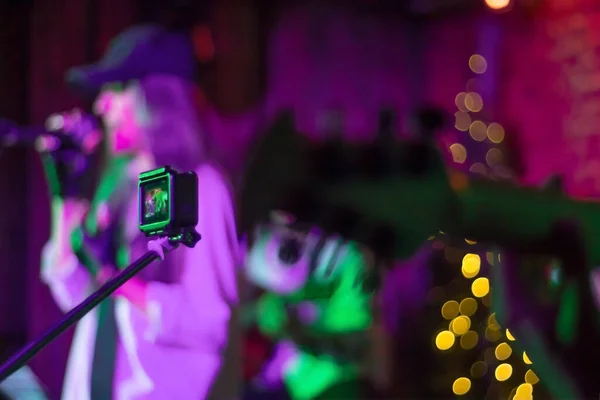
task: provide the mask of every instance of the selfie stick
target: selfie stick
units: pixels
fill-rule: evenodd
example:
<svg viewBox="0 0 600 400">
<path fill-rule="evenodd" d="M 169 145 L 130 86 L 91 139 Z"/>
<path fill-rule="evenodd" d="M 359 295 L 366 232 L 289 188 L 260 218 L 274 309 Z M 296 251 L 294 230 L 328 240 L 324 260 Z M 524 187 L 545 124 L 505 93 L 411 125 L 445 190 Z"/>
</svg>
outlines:
<svg viewBox="0 0 600 400">
<path fill-rule="evenodd" d="M 191 230 L 175 237 L 166 237 L 148 242 L 148 251 L 127 267 L 115 277 L 104 284 L 96 291 L 65 315 L 58 323 L 37 339 L 29 343 L 0 366 L 0 382 L 2 382 L 12 374 L 21 368 L 32 358 L 62 333 L 75 324 L 94 308 L 140 271 L 157 259 L 164 260 L 165 254 L 176 248 L 181 243 L 188 247 L 193 248 L 201 238 L 195 230 Z"/>
</svg>

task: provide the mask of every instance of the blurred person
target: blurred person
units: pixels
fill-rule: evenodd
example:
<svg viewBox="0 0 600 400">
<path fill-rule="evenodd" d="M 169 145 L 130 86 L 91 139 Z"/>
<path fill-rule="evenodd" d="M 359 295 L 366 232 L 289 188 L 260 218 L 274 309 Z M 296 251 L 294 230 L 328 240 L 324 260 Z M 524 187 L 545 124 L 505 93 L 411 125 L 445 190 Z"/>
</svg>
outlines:
<svg viewBox="0 0 600 400">
<path fill-rule="evenodd" d="M 62 396 L 63 400 L 198 399 L 214 398 L 226 400 L 237 396 L 237 375 L 230 375 L 224 393 L 214 388 L 217 377 L 224 367 L 223 353 L 228 346 L 228 334 L 232 309 L 237 301 L 235 267 L 238 250 L 232 198 L 228 183 L 218 167 L 208 161 L 200 139 L 201 133 L 194 106 L 196 65 L 190 38 L 185 33 L 168 31 L 158 26 L 149 25 L 130 28 L 114 39 L 102 61 L 96 65 L 74 68 L 67 73 L 68 84 L 83 93 L 99 93 L 93 108 L 103 120 L 107 134 L 108 151 L 114 159 L 123 161 L 121 168 L 108 169 L 90 206 L 79 200 L 56 197 L 52 200 L 52 234 L 42 253 L 42 279 L 48 284 L 57 303 L 65 312 L 74 307 L 123 267 L 146 251 L 146 240 L 137 228 L 137 182 L 139 173 L 167 164 L 183 171 L 195 169 L 199 182 L 199 219 L 197 229 L 203 237 L 194 249 L 180 248 L 168 255 L 166 261 L 151 265 L 126 283 L 109 299 L 85 316 L 77 325 L 67 368 Z M 73 246 L 80 237 L 96 237 L 90 245 L 92 257 L 84 264 Z M 102 192 L 113 189 L 112 197 Z"/>
<path fill-rule="evenodd" d="M 366 382 L 370 377 L 373 364 L 365 365 L 370 350 L 369 338 L 377 336 L 372 309 L 377 272 L 373 269 L 363 248 L 334 236 L 321 236 L 318 229 L 305 230 L 292 226 L 270 224 L 257 229 L 245 260 L 245 274 L 251 283 L 264 290 L 256 304 L 255 317 L 258 330 L 274 344 L 264 365 L 245 392 L 245 399 L 359 399 L 365 397 Z"/>
</svg>

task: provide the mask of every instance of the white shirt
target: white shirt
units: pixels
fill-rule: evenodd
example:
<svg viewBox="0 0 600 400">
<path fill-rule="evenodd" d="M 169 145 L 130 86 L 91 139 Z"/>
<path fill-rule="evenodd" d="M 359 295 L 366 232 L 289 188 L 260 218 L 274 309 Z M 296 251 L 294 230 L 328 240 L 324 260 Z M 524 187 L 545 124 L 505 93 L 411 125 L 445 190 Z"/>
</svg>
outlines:
<svg viewBox="0 0 600 400">
<path fill-rule="evenodd" d="M 236 271 L 238 246 L 232 201 L 230 191 L 221 174 L 213 166 L 205 165 L 196 171 L 199 179 L 199 221 L 196 229 L 203 237 L 194 249 L 180 248 L 168 255 L 165 263 L 156 262 L 147 268 L 152 277 L 152 268 L 164 271 L 169 266 L 171 282 L 148 280 L 149 312 L 145 314 L 124 299 L 117 297 L 115 314 L 117 322 L 119 337 L 113 395 L 115 400 L 151 399 L 155 400 L 216 398 L 223 400 L 235 397 L 239 388 L 239 374 L 228 379 L 228 393 L 208 394 L 222 366 L 222 354 L 228 343 L 229 324 L 233 305 L 237 304 Z M 98 317 L 95 309 L 78 322 L 69 358 L 63 390 L 62 400 L 90 400 L 90 378 Z M 90 276 L 74 257 L 62 265 L 56 264 L 54 243 L 48 242 L 42 253 L 42 278 L 48 284 L 55 299 L 65 312 L 78 304 L 94 290 Z M 137 224 L 137 200 L 126 217 Z M 164 266 L 170 260 L 179 260 L 179 265 Z"/>
</svg>

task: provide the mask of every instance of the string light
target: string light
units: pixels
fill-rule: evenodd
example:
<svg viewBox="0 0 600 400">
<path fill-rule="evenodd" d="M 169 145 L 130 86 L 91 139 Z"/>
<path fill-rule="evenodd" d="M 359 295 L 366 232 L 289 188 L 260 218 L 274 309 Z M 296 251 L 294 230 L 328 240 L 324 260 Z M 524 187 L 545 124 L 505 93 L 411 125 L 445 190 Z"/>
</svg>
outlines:
<svg viewBox="0 0 600 400">
<path fill-rule="evenodd" d="M 459 395 L 463 395 L 467 393 L 470 389 L 471 387 L 471 382 L 468 378 L 464 377 L 460 377 L 454 381 L 452 388 L 454 394 Z"/>
<path fill-rule="evenodd" d="M 504 129 L 500 124 L 493 122 L 488 127 L 487 132 L 487 136 L 489 140 L 493 143 L 497 144 L 501 143 L 504 139 L 505 133 Z"/>
<path fill-rule="evenodd" d="M 461 271 L 464 277 L 469 279 L 477 276 L 480 271 L 481 264 L 481 260 L 479 254 L 467 253 L 463 258 L 462 262 Z"/>
<path fill-rule="evenodd" d="M 503 361 L 508 359 L 512 353 L 512 348 L 506 343 L 501 343 L 496 347 L 495 351 L 495 355 L 498 360 Z"/>
<path fill-rule="evenodd" d="M 479 74 L 483 74 L 486 71 L 487 67 L 487 62 L 484 57 L 478 54 L 473 54 L 469 59 L 469 66 L 472 72 Z"/>
<path fill-rule="evenodd" d="M 490 286 L 488 278 L 482 277 L 478 278 L 472 283 L 471 288 L 471 289 L 475 297 L 481 298 L 488 294 L 490 290 Z"/>
<path fill-rule="evenodd" d="M 494 167 L 492 166 L 497 166 L 502 163 L 503 159 L 503 155 L 501 151 L 497 148 L 490 148 L 486 154 L 486 161 L 489 166 Z"/>
<path fill-rule="evenodd" d="M 483 101 L 481 97 L 478 93 L 474 92 L 471 92 L 466 95 L 464 100 L 465 106 L 469 111 L 474 112 L 478 112 L 482 110 L 483 106 Z"/>
<path fill-rule="evenodd" d="M 512 398 L 515 400 L 528 400 L 533 398 L 532 393 L 533 395 L 533 389 L 532 385 L 525 383 L 523 384 L 522 384 L 517 387 L 515 396 Z"/>
<path fill-rule="evenodd" d="M 447 301 L 442 307 L 441 312 L 444 319 L 448 320 L 452 320 L 459 315 L 459 303 L 453 300 L 450 301 Z"/>
<path fill-rule="evenodd" d="M 477 310 L 477 303 L 475 299 L 471 298 L 464 298 L 459 305 L 459 311 L 463 316 L 470 317 L 474 315 Z"/>
<path fill-rule="evenodd" d="M 468 350 L 473 349 L 477 344 L 479 339 L 479 335 L 474 331 L 471 330 L 466 332 L 460 337 L 460 345 L 462 349 Z"/>
<path fill-rule="evenodd" d="M 458 316 L 450 322 L 450 329 L 455 335 L 459 336 L 464 334 L 468 331 L 471 326 L 471 319 L 465 316 Z"/>
<path fill-rule="evenodd" d="M 466 112 L 468 112 L 468 109 L 466 108 L 465 101 L 467 95 L 468 94 L 464 92 L 460 92 L 456 97 L 455 99 L 455 103 L 459 111 Z"/>
<path fill-rule="evenodd" d="M 524 378 L 526 383 L 533 385 L 537 384 L 539 382 L 539 378 L 537 376 L 533 371 L 534 370 L 529 369 L 526 373 Z"/>
<path fill-rule="evenodd" d="M 483 122 L 479 120 L 475 120 L 477 121 L 473 121 L 469 129 L 470 136 L 476 141 L 480 142 L 484 141 L 487 137 L 487 127 L 484 122 Z"/>
<path fill-rule="evenodd" d="M 494 342 L 498 341 L 501 337 L 501 335 L 500 330 L 496 327 L 492 325 L 486 327 L 484 334 L 485 338 L 490 342 Z"/>
<path fill-rule="evenodd" d="M 506 8 L 510 5 L 510 0 L 485 0 L 486 5 L 491 9 L 494 10 L 500 10 Z"/>
<path fill-rule="evenodd" d="M 441 332 L 436 336 L 435 343 L 437 348 L 441 350 L 448 350 L 454 345 L 455 341 L 455 335 L 451 332 L 446 330 Z"/>
<path fill-rule="evenodd" d="M 463 163 L 466 161 L 467 157 L 467 151 L 465 147 L 461 144 L 459 143 L 455 143 L 450 146 L 450 150 L 453 157 L 453 161 L 457 163 Z"/>
<path fill-rule="evenodd" d="M 460 131 L 468 131 L 472 121 L 470 116 L 467 112 L 461 111 L 457 111 L 455 114 L 455 128 Z"/>
<path fill-rule="evenodd" d="M 489 278 L 480 275 L 482 270 L 482 256 L 474 252 L 464 253 L 455 247 L 445 246 L 444 253 L 446 260 L 450 263 L 459 261 L 462 253 L 461 272 L 464 278 L 473 280 L 470 285 L 472 297 L 446 301 L 441 308 L 442 317 L 447 321 L 447 328 L 437 333 L 435 340 L 436 347 L 443 351 L 450 350 L 457 342 L 464 351 L 476 348 L 482 338 L 494 346 L 485 350 L 483 359 L 472 364 L 469 371 L 472 379 L 484 378 L 491 366 L 497 365 L 494 369 L 494 375 L 497 381 L 504 382 L 510 379 L 514 371 L 510 361 L 514 352 L 510 342 L 514 342 L 515 338 L 508 329 L 501 329 L 494 314 L 489 315 L 483 330 L 479 331 L 477 323 L 475 319 L 478 311 L 478 298 L 485 307 L 490 307 L 492 298 Z M 467 82 L 466 89 L 455 96 L 455 129 L 460 132 L 467 132 L 472 140 L 493 145 L 485 153 L 485 162 L 473 160 L 468 167 L 469 172 L 486 176 L 491 172 L 498 178 L 504 162 L 504 155 L 501 149 L 493 146 L 503 144 L 505 137 L 505 128 L 495 121 L 488 124 L 481 119 L 473 117 L 472 113 L 480 113 L 483 109 L 484 105 L 477 79 L 473 78 Z M 534 385 L 540 380 L 530 368 L 525 374 L 523 383 L 513 389 L 509 398 L 517 400 L 532 399 Z M 460 141 L 451 141 L 448 147 L 454 163 L 461 164 L 467 163 L 471 153 Z M 484 74 L 488 68 L 487 60 L 481 55 L 473 54 L 469 59 L 468 64 L 471 71 L 476 74 Z M 471 391 L 472 383 L 469 378 L 462 376 L 453 381 L 452 392 L 459 397 Z M 469 185 L 465 174 L 450 174 L 449 178 L 454 189 Z M 491 266 L 500 262 L 500 255 L 492 252 L 485 252 L 485 261 Z M 460 287 L 459 281 L 454 280 L 450 287 L 447 292 L 453 292 Z M 491 6 L 500 8 L 502 0 L 490 1 Z M 476 241 L 464 239 L 466 245 L 477 245 Z M 523 360 L 527 365 L 532 363 L 524 352 Z M 505 176 L 512 176 L 509 169 Z M 505 0 L 505 7 L 510 1 Z M 464 177 L 458 183 L 459 177 Z"/>
<path fill-rule="evenodd" d="M 506 329 L 506 332 L 505 332 L 507 339 L 511 341 L 515 341 L 515 339 L 509 330 L 510 329 Z"/>
<path fill-rule="evenodd" d="M 499 365 L 498 365 L 495 370 L 495 379 L 501 382 L 508 380 L 511 377 L 513 372 L 513 366 L 507 363 L 503 363 Z"/>
</svg>

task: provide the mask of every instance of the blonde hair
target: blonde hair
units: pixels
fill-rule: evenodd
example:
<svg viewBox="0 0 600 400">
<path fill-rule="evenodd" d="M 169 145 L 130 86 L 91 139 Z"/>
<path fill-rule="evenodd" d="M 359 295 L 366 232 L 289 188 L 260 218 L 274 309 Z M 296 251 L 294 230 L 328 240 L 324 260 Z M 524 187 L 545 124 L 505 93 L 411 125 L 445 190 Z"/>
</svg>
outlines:
<svg viewBox="0 0 600 400">
<path fill-rule="evenodd" d="M 202 134 L 195 103 L 195 96 L 196 86 L 178 77 L 163 75 L 153 75 L 138 81 L 133 87 L 139 97 L 135 103 L 141 106 L 136 108 L 136 118 L 139 118 L 148 146 L 154 157 L 157 166 L 171 165 L 182 171 L 194 169 L 205 160 L 205 152 Z"/>
</svg>

